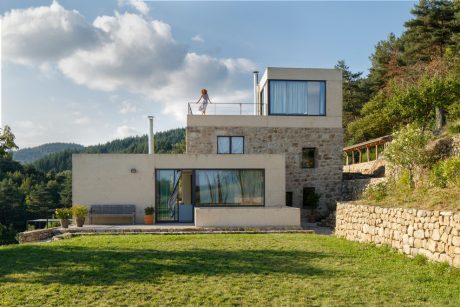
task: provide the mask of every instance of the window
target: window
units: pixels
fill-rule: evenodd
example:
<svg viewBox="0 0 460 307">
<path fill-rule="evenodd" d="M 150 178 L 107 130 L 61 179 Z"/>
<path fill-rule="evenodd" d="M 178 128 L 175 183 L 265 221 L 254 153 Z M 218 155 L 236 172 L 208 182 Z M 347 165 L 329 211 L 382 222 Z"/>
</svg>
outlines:
<svg viewBox="0 0 460 307">
<path fill-rule="evenodd" d="M 264 206 L 264 170 L 251 170 L 243 169 L 241 170 L 196 170 L 195 181 L 196 203 L 197 206 Z"/>
<path fill-rule="evenodd" d="M 286 206 L 292 207 L 293 205 L 293 192 L 286 192 Z"/>
<path fill-rule="evenodd" d="M 269 109 L 270 115 L 320 115 L 324 116 L 326 113 L 325 109 L 326 101 L 326 81 L 305 81 L 283 80 L 269 80 Z"/>
<path fill-rule="evenodd" d="M 301 167 L 304 168 L 314 168 L 315 166 L 315 157 L 316 149 L 314 148 L 302 148 Z"/>
<path fill-rule="evenodd" d="M 319 201 L 320 195 L 317 194 L 314 187 L 304 187 L 303 190 L 303 208 L 308 209 L 313 209 L 317 207 Z"/>
<path fill-rule="evenodd" d="M 217 153 L 220 154 L 243 154 L 244 152 L 244 137 L 240 136 L 218 136 L 217 139 Z"/>
</svg>

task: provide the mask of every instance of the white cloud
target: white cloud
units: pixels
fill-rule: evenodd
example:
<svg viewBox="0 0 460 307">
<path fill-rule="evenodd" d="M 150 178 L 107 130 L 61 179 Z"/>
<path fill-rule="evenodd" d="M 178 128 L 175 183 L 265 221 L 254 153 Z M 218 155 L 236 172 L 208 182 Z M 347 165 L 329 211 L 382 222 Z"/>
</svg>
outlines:
<svg viewBox="0 0 460 307">
<path fill-rule="evenodd" d="M 122 114 L 133 113 L 137 112 L 137 107 L 129 102 L 127 101 L 123 101 L 122 104 L 122 108 L 120 109 L 120 113 Z"/>
<path fill-rule="evenodd" d="M 136 128 L 125 125 L 121 125 L 123 126 L 117 127 L 114 137 L 119 139 L 128 137 L 129 136 L 135 136 L 140 134 L 138 130 Z"/>
<path fill-rule="evenodd" d="M 2 25 L 2 33 L 3 55 L 4 59 L 17 63 L 28 64 L 36 62 L 44 62 L 56 60 L 73 52 L 78 48 L 85 48 L 93 46 L 101 39 L 99 30 L 87 23 L 83 16 L 76 11 L 69 11 L 62 7 L 56 0 L 48 7 L 45 6 L 25 9 L 14 9 L 6 13 L 1 17 Z"/>
<path fill-rule="evenodd" d="M 83 117 L 79 117 L 74 120 L 74 123 L 79 125 L 88 124 L 91 122 L 89 117 L 87 116 L 81 116 Z"/>
<path fill-rule="evenodd" d="M 235 58 L 218 58 L 203 54 L 193 53 L 187 50 L 186 46 L 176 41 L 172 35 L 171 26 L 161 21 L 148 19 L 140 15 L 129 13 L 116 13 L 112 16 L 98 16 L 91 25 L 77 11 L 68 11 L 55 1 L 48 7 L 44 7 L 21 10 L 13 10 L 2 19 L 9 19 L 3 31 L 11 34 L 6 41 L 7 54 L 10 59 L 25 63 L 33 62 L 39 65 L 50 62 L 57 66 L 60 72 L 76 83 L 94 89 L 106 91 L 125 90 L 145 97 L 156 103 L 163 105 L 163 114 L 173 114 L 183 125 L 187 111 L 185 102 L 198 99 L 200 89 L 204 87 L 208 89 L 212 100 L 219 102 L 250 101 L 252 94 L 252 72 L 256 67 L 254 63 L 247 59 Z M 122 106 L 121 114 L 134 112 L 133 106 Z M 40 31 L 32 30 L 29 22 L 33 22 Z M 14 36 L 15 27 L 19 27 L 21 35 Z M 27 40 L 33 35 L 32 44 Z M 49 65 L 44 65 L 45 70 L 49 70 Z M 35 54 L 35 43 L 39 45 Z"/>
<path fill-rule="evenodd" d="M 131 6 L 135 9 L 140 13 L 144 15 L 146 15 L 149 13 L 150 9 L 147 4 L 143 1 L 139 0 L 119 0 L 118 3 L 119 6 L 123 6 L 127 5 Z"/>
<path fill-rule="evenodd" d="M 202 43 L 204 42 L 204 40 L 202 36 L 198 34 L 191 38 L 192 41 Z"/>
</svg>

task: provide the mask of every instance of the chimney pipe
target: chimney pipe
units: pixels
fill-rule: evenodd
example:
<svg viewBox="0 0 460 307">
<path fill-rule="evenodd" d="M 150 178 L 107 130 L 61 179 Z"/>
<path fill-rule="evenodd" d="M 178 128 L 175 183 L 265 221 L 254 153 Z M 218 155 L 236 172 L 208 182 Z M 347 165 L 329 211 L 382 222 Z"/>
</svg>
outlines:
<svg viewBox="0 0 460 307">
<path fill-rule="evenodd" d="M 253 73 L 254 85 L 254 115 L 258 115 L 259 111 L 258 113 L 258 93 L 257 89 L 258 83 L 258 76 L 259 72 L 258 71 L 254 71 Z"/>
<path fill-rule="evenodd" d="M 148 116 L 149 121 L 148 140 L 148 151 L 149 155 L 153 155 L 154 153 L 154 137 L 153 122 L 154 116 Z"/>
</svg>

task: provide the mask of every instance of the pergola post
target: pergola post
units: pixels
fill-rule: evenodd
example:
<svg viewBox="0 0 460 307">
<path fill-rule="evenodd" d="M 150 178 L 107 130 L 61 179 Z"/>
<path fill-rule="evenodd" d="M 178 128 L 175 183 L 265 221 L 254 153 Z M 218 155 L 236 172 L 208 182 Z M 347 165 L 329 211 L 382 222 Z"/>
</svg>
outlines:
<svg viewBox="0 0 460 307">
<path fill-rule="evenodd" d="M 366 152 L 367 162 L 371 161 L 370 160 L 370 158 L 369 147 L 366 147 Z"/>
<path fill-rule="evenodd" d="M 375 158 L 377 161 L 378 157 L 378 145 L 375 145 Z"/>
<path fill-rule="evenodd" d="M 362 153 L 361 149 L 358 149 L 359 153 L 359 163 L 363 162 L 362 161 Z"/>
<path fill-rule="evenodd" d="M 349 165 L 349 159 L 347 151 L 346 154 L 346 165 Z"/>
</svg>

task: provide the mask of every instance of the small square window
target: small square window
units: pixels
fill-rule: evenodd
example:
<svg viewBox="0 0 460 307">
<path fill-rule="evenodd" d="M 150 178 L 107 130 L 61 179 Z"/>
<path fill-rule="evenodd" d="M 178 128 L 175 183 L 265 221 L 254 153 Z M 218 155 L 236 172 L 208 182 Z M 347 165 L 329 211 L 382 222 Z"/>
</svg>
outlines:
<svg viewBox="0 0 460 307">
<path fill-rule="evenodd" d="M 314 168 L 315 166 L 315 157 L 316 149 L 314 148 L 303 148 L 302 150 L 302 154 L 301 167 L 304 168 Z"/>
<path fill-rule="evenodd" d="M 220 154 L 229 154 L 230 152 L 230 138 L 228 137 L 218 137 L 217 140 L 217 153 Z"/>
<path fill-rule="evenodd" d="M 217 153 L 220 154 L 243 154 L 244 152 L 244 137 L 242 136 L 218 136 L 217 139 Z"/>
</svg>

